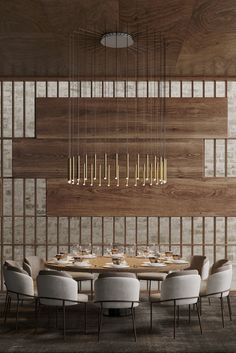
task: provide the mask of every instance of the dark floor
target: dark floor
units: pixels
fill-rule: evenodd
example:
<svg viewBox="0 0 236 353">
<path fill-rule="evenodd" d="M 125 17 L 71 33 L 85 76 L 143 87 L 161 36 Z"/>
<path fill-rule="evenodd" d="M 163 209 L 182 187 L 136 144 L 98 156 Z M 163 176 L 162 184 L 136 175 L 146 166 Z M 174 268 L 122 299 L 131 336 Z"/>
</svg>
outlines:
<svg viewBox="0 0 236 353">
<path fill-rule="evenodd" d="M 143 294 L 143 301 L 136 312 L 137 331 L 138 339 L 137 343 L 134 342 L 132 331 L 132 323 L 130 317 L 104 317 L 104 324 L 100 342 L 97 342 L 97 312 L 96 308 L 92 303 L 88 307 L 88 331 L 87 335 L 83 335 L 83 318 L 82 311 L 79 309 L 67 313 L 67 325 L 68 329 L 67 333 L 66 342 L 63 341 L 62 331 L 55 329 L 55 317 L 53 313 L 50 313 L 50 328 L 48 328 L 48 312 L 42 313 L 37 334 L 34 333 L 34 322 L 33 307 L 27 304 L 22 307 L 21 311 L 18 331 L 15 330 L 14 307 L 6 327 L 3 327 L 3 321 L 1 317 L 0 336 L 0 352 L 25 352 L 29 353 L 34 352 L 107 352 L 120 352 L 124 353 L 133 352 L 212 352 L 236 352 L 236 297 L 232 297 L 233 322 L 229 321 L 227 306 L 225 304 L 225 329 L 222 328 L 219 300 L 215 300 L 209 307 L 208 301 L 204 299 L 203 306 L 203 313 L 202 317 L 203 335 L 200 334 L 197 318 L 196 311 L 192 311 L 192 320 L 190 326 L 188 323 L 188 313 L 187 308 L 182 308 L 180 312 L 180 322 L 176 334 L 176 340 L 173 339 L 172 320 L 173 309 L 162 306 L 154 306 L 153 332 L 150 334 L 149 325 L 149 306 L 147 302 L 145 294 Z M 1 296 L 1 309 L 3 309 L 3 296 Z"/>
</svg>

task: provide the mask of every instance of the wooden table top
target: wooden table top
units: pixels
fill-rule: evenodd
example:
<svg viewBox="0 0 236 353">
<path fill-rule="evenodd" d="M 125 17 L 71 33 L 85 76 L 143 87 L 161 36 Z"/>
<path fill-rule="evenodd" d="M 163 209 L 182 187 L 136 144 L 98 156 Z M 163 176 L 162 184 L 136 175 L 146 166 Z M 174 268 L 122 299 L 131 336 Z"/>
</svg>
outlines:
<svg viewBox="0 0 236 353">
<path fill-rule="evenodd" d="M 106 267 L 106 263 L 112 263 L 111 257 L 99 256 L 93 259 L 86 259 L 85 261 L 89 262 L 92 265 L 88 267 L 77 266 L 72 264 L 63 264 L 59 262 L 54 262 L 48 261 L 46 264 L 47 267 L 51 269 L 61 270 L 75 272 L 89 272 L 93 273 L 112 272 L 110 271 L 119 272 L 130 272 L 134 273 L 143 272 L 162 272 L 167 273 L 170 271 L 182 270 L 188 267 L 189 263 L 180 264 L 174 263 L 165 263 L 165 266 L 161 267 L 151 266 L 145 266 L 141 265 L 145 262 L 148 262 L 148 259 L 143 258 L 131 257 L 124 257 L 129 267 L 122 268 L 114 267 Z"/>
</svg>

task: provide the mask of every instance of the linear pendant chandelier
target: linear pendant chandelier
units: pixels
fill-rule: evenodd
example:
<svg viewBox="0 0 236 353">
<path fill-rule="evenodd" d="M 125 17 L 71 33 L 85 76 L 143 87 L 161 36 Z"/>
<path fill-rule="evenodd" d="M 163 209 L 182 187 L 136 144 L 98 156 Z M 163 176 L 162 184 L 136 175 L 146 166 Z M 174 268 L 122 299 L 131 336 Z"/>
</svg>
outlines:
<svg viewBox="0 0 236 353">
<path fill-rule="evenodd" d="M 166 128 L 166 42 L 161 33 L 150 33 L 147 29 L 145 35 L 135 34 L 129 34 L 127 26 L 127 32 L 113 32 L 104 34 L 83 29 L 78 30 L 70 35 L 69 48 L 70 87 L 69 108 L 68 180 L 68 184 L 84 187 L 145 187 L 160 186 L 167 183 L 167 165 L 165 132 Z M 102 81 L 96 71 L 99 66 L 98 62 L 102 54 L 103 62 L 103 74 Z M 89 78 L 84 79 L 80 72 L 80 66 L 84 66 L 89 74 Z M 139 76 L 140 66 L 145 73 L 145 81 Z M 131 65 L 134 78 L 130 79 L 129 70 Z M 96 89 L 100 89 L 101 93 L 97 99 Z M 149 77 L 150 65 L 152 70 L 151 80 Z M 131 96 L 129 92 L 132 85 L 133 90 Z M 120 67 L 123 74 L 119 76 Z M 112 87 L 112 94 L 108 93 Z"/>
</svg>

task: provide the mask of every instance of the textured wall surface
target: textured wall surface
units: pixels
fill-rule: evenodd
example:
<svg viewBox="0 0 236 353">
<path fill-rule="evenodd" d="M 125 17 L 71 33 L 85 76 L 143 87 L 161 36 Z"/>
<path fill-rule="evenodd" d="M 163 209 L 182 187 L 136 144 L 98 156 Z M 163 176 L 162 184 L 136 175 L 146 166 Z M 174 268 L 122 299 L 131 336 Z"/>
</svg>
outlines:
<svg viewBox="0 0 236 353">
<path fill-rule="evenodd" d="M 35 101 L 37 97 L 61 97 L 76 96 L 78 93 L 76 81 L 69 87 L 68 82 L 38 82 L 6 81 L 1 83 L 1 113 L 0 126 L 1 142 L 0 165 L 1 181 L 1 245 L 0 249 L 1 263 L 7 258 L 12 258 L 21 261 L 25 255 L 36 254 L 48 259 L 60 250 L 69 250 L 74 243 L 91 244 L 98 246 L 101 254 L 107 245 L 113 242 L 127 246 L 135 245 L 137 247 L 148 244 L 158 244 L 161 251 L 170 248 L 186 257 L 192 254 L 206 254 L 212 262 L 226 256 L 236 264 L 236 217 L 224 217 L 224 209 L 221 217 L 195 217 L 128 217 L 79 217 L 51 217 L 47 215 L 46 202 L 46 179 L 38 178 L 18 178 L 14 175 L 12 165 L 17 156 L 12 156 L 12 140 L 20 138 L 36 138 L 35 122 Z M 217 177 L 236 177 L 236 82 L 214 81 L 172 81 L 167 88 L 167 92 L 170 97 L 228 97 L 228 138 L 222 139 L 205 139 L 204 144 L 205 161 L 203 167 L 203 175 L 208 178 Z M 101 82 L 93 86 L 93 96 L 99 96 L 101 89 Z M 135 90 L 135 82 L 130 82 L 128 86 L 128 94 L 132 97 Z M 107 96 L 113 96 L 113 87 L 108 82 L 105 89 Z M 144 83 L 139 82 L 138 88 L 141 95 L 145 95 Z M 122 82 L 119 82 L 117 94 L 122 97 Z M 86 83 L 83 87 L 83 96 L 87 95 Z M 155 87 L 154 81 L 150 86 Z M 156 92 L 154 88 L 150 92 Z"/>
</svg>

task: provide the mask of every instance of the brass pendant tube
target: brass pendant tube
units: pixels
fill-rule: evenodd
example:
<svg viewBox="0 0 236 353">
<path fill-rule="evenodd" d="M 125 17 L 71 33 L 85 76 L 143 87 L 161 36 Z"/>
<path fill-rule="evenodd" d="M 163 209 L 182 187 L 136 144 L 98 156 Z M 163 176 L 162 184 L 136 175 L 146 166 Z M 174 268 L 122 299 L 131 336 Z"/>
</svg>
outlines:
<svg viewBox="0 0 236 353">
<path fill-rule="evenodd" d="M 146 157 L 146 164 L 147 168 L 146 175 L 146 179 L 148 182 L 149 178 L 149 154 L 147 154 Z"/>
<path fill-rule="evenodd" d="M 72 184 L 75 184 L 76 177 L 75 176 L 75 156 L 73 156 L 72 159 Z"/>
<path fill-rule="evenodd" d="M 91 172 L 90 179 L 90 186 L 93 186 L 93 179 L 94 181 L 93 176 L 93 163 L 91 163 L 90 168 L 90 174 Z"/>
<path fill-rule="evenodd" d="M 160 163 L 159 161 L 160 167 L 160 177 L 159 177 L 161 184 L 163 181 L 163 175 L 164 177 L 163 172 L 163 158 L 161 155 L 160 159 Z"/>
<path fill-rule="evenodd" d="M 151 162 L 150 169 L 150 184 L 152 187 L 153 177 L 153 165 Z"/>
<path fill-rule="evenodd" d="M 138 152 L 137 159 L 137 180 L 139 180 L 140 176 L 140 156 Z"/>
<path fill-rule="evenodd" d="M 88 178 L 88 158 L 86 153 L 85 158 L 85 180 L 89 179 Z"/>
<path fill-rule="evenodd" d="M 108 182 L 107 186 L 110 187 L 110 165 L 108 165 Z"/>
<path fill-rule="evenodd" d="M 105 153 L 104 156 L 104 180 L 107 180 L 107 153 Z"/>
<path fill-rule="evenodd" d="M 101 182 L 102 176 L 101 177 L 102 171 L 102 167 L 100 163 L 99 166 L 99 186 L 101 186 Z"/>
<path fill-rule="evenodd" d="M 68 159 L 68 184 L 71 184 L 72 182 L 72 159 L 70 156 Z"/>
<path fill-rule="evenodd" d="M 146 174 L 146 167 L 144 163 L 143 168 L 143 186 L 145 186 L 146 176 L 145 178 Z"/>
<path fill-rule="evenodd" d="M 84 162 L 83 167 L 83 186 L 87 185 L 86 184 L 86 166 Z"/>
<path fill-rule="evenodd" d="M 168 159 L 164 158 L 163 173 L 163 183 L 167 183 L 167 160 Z"/>
<path fill-rule="evenodd" d="M 126 160 L 126 180 L 129 180 L 129 153 L 127 153 Z"/>
<path fill-rule="evenodd" d="M 134 186 L 137 186 L 137 164 L 135 164 L 135 181 Z"/>
<path fill-rule="evenodd" d="M 78 154 L 77 159 L 77 185 L 81 184 L 80 183 L 80 157 Z"/>
<path fill-rule="evenodd" d="M 117 187 L 119 187 L 119 163 L 117 166 Z"/>
<path fill-rule="evenodd" d="M 154 160 L 154 181 L 158 180 L 157 179 L 157 158 L 155 155 Z"/>
<path fill-rule="evenodd" d="M 94 180 L 96 180 L 97 176 L 97 157 L 95 152 L 94 157 Z"/>
<path fill-rule="evenodd" d="M 117 181 L 118 177 L 118 166 L 119 162 L 118 153 L 116 153 L 115 156 L 115 178 Z"/>
<path fill-rule="evenodd" d="M 156 166 L 155 170 L 156 174 L 156 185 L 160 184 L 159 183 L 159 161 L 157 157 L 156 160 Z"/>
</svg>

